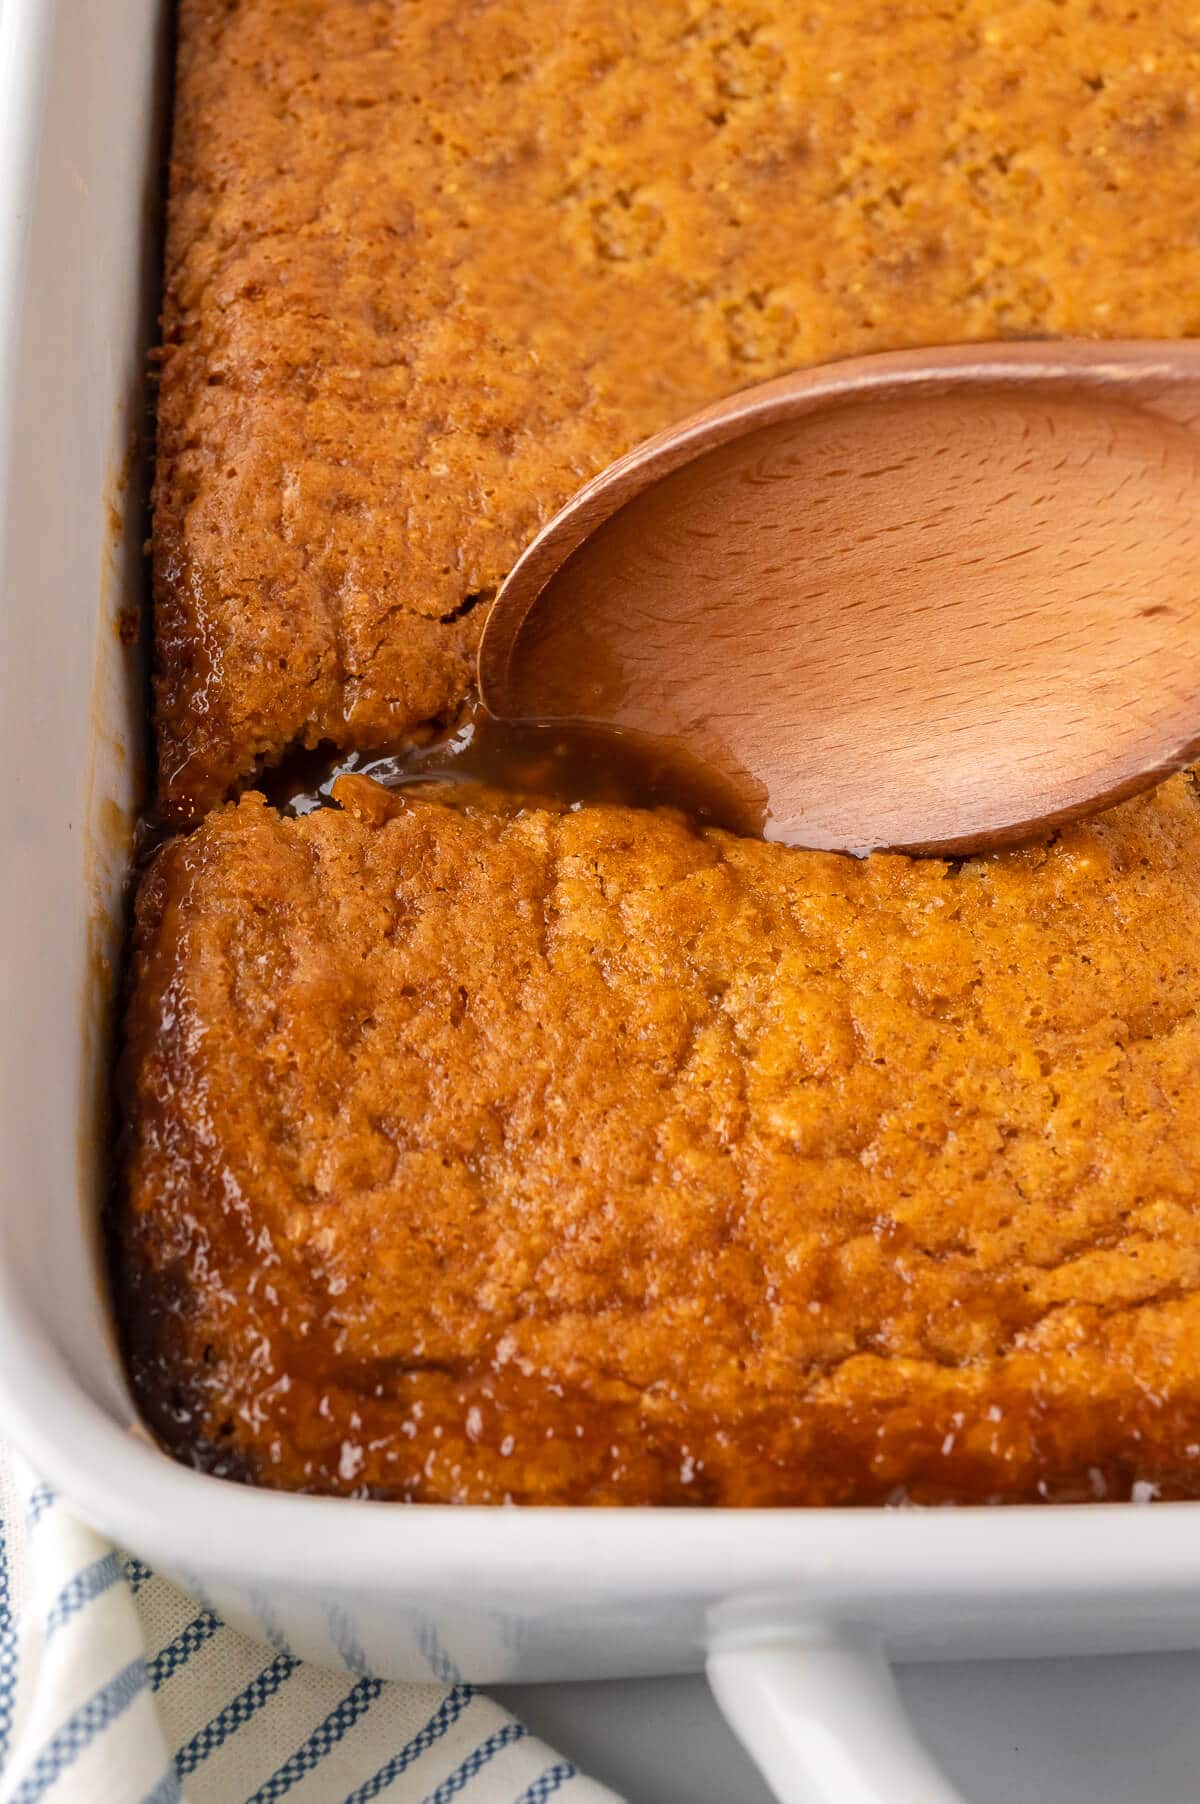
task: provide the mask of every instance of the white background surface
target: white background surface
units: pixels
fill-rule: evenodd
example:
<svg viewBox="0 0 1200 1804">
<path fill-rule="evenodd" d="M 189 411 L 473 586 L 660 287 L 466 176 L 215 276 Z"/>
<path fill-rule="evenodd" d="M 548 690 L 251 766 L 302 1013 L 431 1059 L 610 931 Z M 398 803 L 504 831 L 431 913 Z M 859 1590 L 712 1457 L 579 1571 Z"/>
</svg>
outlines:
<svg viewBox="0 0 1200 1804">
<path fill-rule="evenodd" d="M 1200 1799 L 1200 1654 L 1126 1658 L 962 1663 L 901 1668 L 900 1686 L 927 1742 L 972 1804 L 1197 1804 Z M 719 1717 L 699 1677 L 662 1680 L 514 1687 L 495 1693 L 553 1745 L 635 1804 L 769 1804 L 769 1795 Z"/>
</svg>

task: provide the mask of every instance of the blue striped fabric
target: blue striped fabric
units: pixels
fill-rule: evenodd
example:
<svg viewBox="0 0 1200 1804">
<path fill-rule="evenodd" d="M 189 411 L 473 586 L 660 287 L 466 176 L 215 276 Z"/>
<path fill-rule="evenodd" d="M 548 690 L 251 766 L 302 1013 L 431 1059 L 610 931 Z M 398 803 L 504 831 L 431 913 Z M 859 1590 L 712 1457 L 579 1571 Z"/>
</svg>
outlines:
<svg viewBox="0 0 1200 1804">
<path fill-rule="evenodd" d="M 236 1696 L 230 1701 L 175 1754 L 176 1773 L 181 1777 L 191 1772 L 249 1722 L 299 1668 L 300 1662 L 290 1655 L 278 1655 Z"/>
<path fill-rule="evenodd" d="M 56 1502 L 56 1495 L 46 1484 L 38 1484 L 30 1495 L 27 1512 L 27 1520 L 30 1526 L 35 1526 Z"/>
<path fill-rule="evenodd" d="M 36 1804 L 79 1759 L 99 1734 L 126 1711 L 146 1685 L 145 1661 L 140 1656 L 128 1664 L 72 1713 L 47 1743 L 12 1795 L 12 1804 Z"/>
<path fill-rule="evenodd" d="M 527 1731 L 522 1723 L 510 1721 L 487 1737 L 429 1796 L 428 1804 L 448 1804 L 451 1799 L 464 1790 L 467 1784 L 504 1748 L 525 1736 Z"/>
<path fill-rule="evenodd" d="M 360 1680 L 290 1757 L 253 1795 L 247 1804 L 272 1804 L 286 1795 L 304 1776 L 313 1771 L 378 1698 L 383 1689 L 382 1682 L 374 1677 Z"/>
<path fill-rule="evenodd" d="M 344 1804 L 368 1804 L 412 1766 L 450 1730 L 476 1695 L 472 1687 L 459 1685 L 451 1692 L 418 1734 L 393 1756 L 367 1781 L 347 1797 Z"/>
<path fill-rule="evenodd" d="M 192 1602 L 142 1559 L 118 1553 L 73 1519 L 65 1503 L 18 1468 L 0 1445 L 0 1804 L 256 1804 L 445 1804 L 541 1804 L 565 1790 L 572 1804 L 620 1804 L 459 1677 L 459 1665 L 432 1617 L 412 1614 L 408 1649 L 441 1684 L 391 1685 L 371 1670 L 372 1636 L 341 1599 L 321 1601 L 315 1613 L 288 1615 L 288 1602 L 256 1590 L 242 1601 L 269 1647 L 228 1628 L 207 1598 Z M 321 1641 L 330 1670 L 304 1666 L 292 1651 L 287 1631 Z"/>
<path fill-rule="evenodd" d="M 567 1781 L 575 1777 L 577 1770 L 571 1761 L 561 1760 L 556 1762 L 534 1780 L 518 1798 L 515 1804 L 542 1804 L 562 1788 Z"/>
<path fill-rule="evenodd" d="M 417 1642 L 433 1676 L 446 1685 L 461 1683 L 461 1672 L 442 1644 L 435 1625 L 427 1618 L 422 1618 L 418 1627 Z"/>
<path fill-rule="evenodd" d="M 355 1632 L 354 1627 L 345 1610 L 335 1604 L 328 1607 L 325 1613 L 331 1639 L 346 1670 L 360 1677 L 367 1673 L 368 1667 L 365 1653 Z"/>
<path fill-rule="evenodd" d="M 48 1641 L 67 1622 L 95 1598 L 101 1595 L 121 1578 L 122 1572 L 116 1552 L 110 1551 L 70 1579 L 63 1587 L 45 1619 L 45 1634 Z"/>
<path fill-rule="evenodd" d="M 0 1770 L 3 1770 L 10 1740 L 13 1718 L 17 1676 L 17 1640 L 12 1611 L 10 1570 L 5 1523 L 0 1518 Z"/>
<path fill-rule="evenodd" d="M 195 1652 L 222 1627 L 220 1620 L 212 1611 L 203 1610 L 189 1622 L 174 1639 L 148 1662 L 148 1675 L 152 1689 L 156 1691 L 188 1663 Z"/>
<path fill-rule="evenodd" d="M 247 1600 L 261 1639 L 277 1653 L 292 1653 L 291 1648 L 269 1600 L 262 1592 L 255 1588 L 248 1593 Z"/>
<path fill-rule="evenodd" d="M 154 1576 L 152 1571 L 142 1560 L 132 1557 L 126 1557 L 123 1563 L 123 1568 L 126 1580 L 135 1596 Z"/>
<path fill-rule="evenodd" d="M 146 1793 L 140 1804 L 179 1804 L 182 1794 L 180 1783 L 172 1765 L 150 1792 Z"/>
</svg>

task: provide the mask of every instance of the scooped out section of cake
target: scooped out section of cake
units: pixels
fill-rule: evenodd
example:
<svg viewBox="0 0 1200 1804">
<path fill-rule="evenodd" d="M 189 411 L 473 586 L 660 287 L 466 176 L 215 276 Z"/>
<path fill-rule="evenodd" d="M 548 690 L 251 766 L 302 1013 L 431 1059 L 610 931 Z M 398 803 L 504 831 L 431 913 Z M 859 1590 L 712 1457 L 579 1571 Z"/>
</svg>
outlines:
<svg viewBox="0 0 1200 1804">
<path fill-rule="evenodd" d="M 118 1218 L 120 1304 L 131 1371 L 146 1417 L 173 1453 L 216 1472 L 273 1486 L 430 1502 L 819 1504 L 1200 1496 L 1200 798 L 1187 774 L 1043 846 L 960 864 L 879 855 L 860 862 L 694 830 L 676 815 L 611 806 L 474 808 L 393 796 L 361 776 L 339 781 L 336 806 L 288 820 L 251 795 L 160 850 L 140 885 L 125 1056 L 125 1182 Z"/>
</svg>

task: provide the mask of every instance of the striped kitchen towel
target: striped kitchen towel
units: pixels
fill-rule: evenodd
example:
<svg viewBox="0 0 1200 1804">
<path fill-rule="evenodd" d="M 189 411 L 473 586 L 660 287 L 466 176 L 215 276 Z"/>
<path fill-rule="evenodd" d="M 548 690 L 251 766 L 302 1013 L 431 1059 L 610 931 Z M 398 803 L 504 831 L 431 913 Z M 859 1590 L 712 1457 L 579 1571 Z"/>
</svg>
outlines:
<svg viewBox="0 0 1200 1804">
<path fill-rule="evenodd" d="M 429 1686 L 380 1681 L 349 1650 L 344 1671 L 330 1671 L 302 1664 L 281 1643 L 269 1647 L 238 1634 L 138 1560 L 105 1545 L 0 1446 L 0 1804 L 277 1804 L 366 1804 L 380 1797 L 387 1804 L 546 1804 L 618 1804 L 611 1792 L 581 1775 L 493 1702 L 464 1683 Z"/>
</svg>

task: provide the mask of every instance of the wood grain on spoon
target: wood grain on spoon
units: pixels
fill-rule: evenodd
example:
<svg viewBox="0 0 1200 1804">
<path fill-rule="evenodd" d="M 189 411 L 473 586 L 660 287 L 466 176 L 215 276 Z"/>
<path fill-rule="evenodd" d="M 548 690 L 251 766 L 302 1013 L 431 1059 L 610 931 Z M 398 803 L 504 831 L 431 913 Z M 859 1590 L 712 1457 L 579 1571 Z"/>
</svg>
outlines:
<svg viewBox="0 0 1200 1804">
<path fill-rule="evenodd" d="M 480 694 L 491 712 L 507 718 L 580 718 L 651 736 L 705 762 L 765 807 L 767 836 L 817 848 L 971 851 L 989 849 L 1116 801 L 1190 760 L 1200 746 L 1200 345 L 1138 343 L 984 346 L 884 355 L 802 372 L 738 395 L 635 450 L 579 493 L 533 543 L 502 588 L 485 629 L 479 657 Z"/>
</svg>

